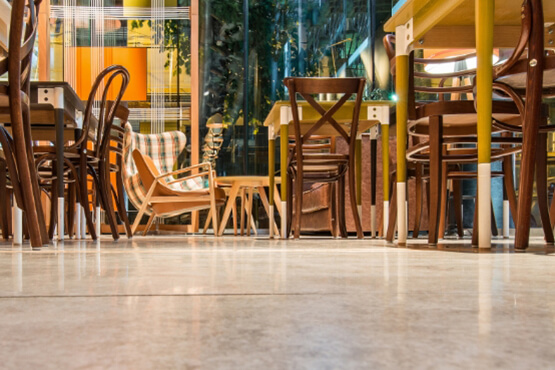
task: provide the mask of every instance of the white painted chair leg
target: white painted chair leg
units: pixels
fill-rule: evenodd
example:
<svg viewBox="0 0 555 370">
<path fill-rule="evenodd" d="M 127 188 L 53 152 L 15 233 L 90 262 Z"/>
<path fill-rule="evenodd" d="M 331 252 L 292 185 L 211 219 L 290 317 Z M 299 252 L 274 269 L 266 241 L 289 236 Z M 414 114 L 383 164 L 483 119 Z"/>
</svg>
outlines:
<svg viewBox="0 0 555 370">
<path fill-rule="evenodd" d="M 478 229 L 479 234 L 478 247 L 481 248 L 487 249 L 491 248 L 491 163 L 478 163 L 478 206 L 479 216 Z"/>
<path fill-rule="evenodd" d="M 102 220 L 101 213 L 101 209 L 100 207 L 96 207 L 96 219 L 95 230 L 98 238 L 101 234 L 101 218 Z"/>
<path fill-rule="evenodd" d="M 62 197 L 58 197 L 58 213 L 57 232 L 57 236 L 58 240 L 64 240 L 64 236 L 65 232 L 64 230 L 65 226 L 64 222 L 65 205 L 64 198 Z"/>
<path fill-rule="evenodd" d="M 503 238 L 509 238 L 510 228 L 510 212 L 509 201 L 504 199 L 503 204 Z"/>
<path fill-rule="evenodd" d="M 23 241 L 23 210 L 18 207 L 14 197 L 14 205 L 12 208 L 12 221 L 13 229 L 12 227 L 13 237 L 13 243 L 17 245 L 21 245 Z"/>
</svg>

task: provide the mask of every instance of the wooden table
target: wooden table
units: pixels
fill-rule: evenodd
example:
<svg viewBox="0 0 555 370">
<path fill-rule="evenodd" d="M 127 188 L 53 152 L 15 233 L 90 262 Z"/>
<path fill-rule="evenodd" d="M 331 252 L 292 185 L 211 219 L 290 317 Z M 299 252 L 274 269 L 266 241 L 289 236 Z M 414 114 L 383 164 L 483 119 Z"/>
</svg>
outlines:
<svg viewBox="0 0 555 370">
<path fill-rule="evenodd" d="M 76 129 L 81 129 L 83 122 L 83 113 L 86 107 L 69 84 L 65 82 L 47 81 L 48 82 L 34 81 L 31 85 L 31 119 L 32 135 L 34 140 L 51 140 L 56 144 L 57 173 L 63 173 L 64 161 L 64 143 L 66 139 L 75 139 Z M 64 239 L 64 211 L 64 185 L 63 181 L 58 181 L 58 223 L 57 233 L 59 241 Z M 0 121 L 9 126 L 10 116 L 8 109 L 0 109 Z M 78 223 L 78 237 L 84 235 L 82 226 Z M 78 221 L 80 216 L 82 212 L 78 212 Z"/>
<path fill-rule="evenodd" d="M 491 242 L 491 157 L 492 63 L 493 47 L 515 47 L 520 33 L 522 0 L 403 0 L 394 9 L 394 14 L 384 26 L 385 31 L 396 33 L 396 92 L 398 100 L 397 107 L 397 168 L 398 220 L 398 243 L 403 244 L 407 241 L 406 202 L 406 162 L 407 118 L 409 53 L 413 47 L 424 48 L 477 48 L 477 84 L 478 138 L 478 209 L 480 217 L 479 228 L 479 248 L 491 248 Z M 545 22 L 553 22 L 555 18 L 555 1 L 543 0 Z M 545 38 L 546 45 L 553 41 L 553 34 Z"/>
<path fill-rule="evenodd" d="M 275 139 L 279 136 L 281 141 L 280 148 L 281 180 L 281 237 L 286 239 L 287 195 L 287 171 L 288 142 L 292 123 L 292 115 L 290 101 L 276 101 L 264 122 L 264 126 L 268 127 L 269 155 L 269 187 L 274 189 L 275 179 Z M 362 134 L 374 128 L 371 138 L 377 139 L 377 125 L 381 124 L 382 131 L 383 165 L 383 171 L 388 171 L 389 165 L 388 157 L 389 138 L 389 110 L 393 103 L 389 101 L 363 101 L 358 129 L 356 153 L 357 197 L 358 211 L 362 221 L 362 209 L 361 186 L 362 182 L 361 169 L 361 153 L 362 149 L 361 138 Z M 298 101 L 299 119 L 308 120 L 312 118 L 319 119 L 319 115 L 306 101 Z M 334 116 L 337 119 L 351 119 L 354 101 L 347 101 Z M 384 215 L 389 206 L 389 176 L 383 175 L 384 195 Z M 337 131 L 330 125 L 325 124 L 314 135 L 338 136 Z M 270 223 L 273 222 L 274 193 L 270 191 Z M 328 109 L 337 102 L 332 101 L 320 103 L 324 109 Z M 384 221 L 384 229 L 387 230 L 387 217 L 383 217 Z M 372 212 L 375 221 L 375 206 Z M 274 233 L 270 231 L 270 238 Z"/>
<path fill-rule="evenodd" d="M 242 204 L 241 219 L 243 219 L 243 212 L 246 212 L 247 235 L 250 235 L 252 202 L 255 189 L 259 194 L 264 207 L 270 217 L 270 210 L 274 210 L 272 205 L 271 209 L 265 191 L 265 187 L 269 187 L 270 182 L 268 176 L 225 176 L 216 178 L 216 184 L 220 187 L 229 188 L 228 197 L 218 233 L 219 236 L 223 235 L 224 231 L 232 210 L 234 211 L 234 217 L 236 217 L 235 206 L 235 202 L 240 190 L 247 191 L 246 202 Z M 270 219 L 270 233 L 272 233 L 272 228 L 277 232 L 277 226 L 271 216 Z M 279 196 L 275 198 L 276 204 L 279 204 Z M 270 194 L 274 193 L 270 190 Z M 236 219 L 233 220 L 236 224 Z M 277 193 L 277 189 L 274 191 Z M 274 184 L 276 188 L 278 187 Z"/>
</svg>

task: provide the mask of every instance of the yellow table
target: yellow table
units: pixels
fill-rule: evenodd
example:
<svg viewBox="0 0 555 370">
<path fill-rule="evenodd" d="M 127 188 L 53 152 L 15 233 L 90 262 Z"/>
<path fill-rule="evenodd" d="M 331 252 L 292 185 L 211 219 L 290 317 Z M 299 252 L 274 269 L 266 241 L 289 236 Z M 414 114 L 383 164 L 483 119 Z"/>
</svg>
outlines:
<svg viewBox="0 0 555 370">
<path fill-rule="evenodd" d="M 286 239 L 287 195 L 287 172 L 288 141 L 290 133 L 289 128 L 292 123 L 292 115 L 290 101 L 276 101 L 264 122 L 264 126 L 268 126 L 269 154 L 269 188 L 273 190 L 275 182 L 274 174 L 275 168 L 275 140 L 279 135 L 281 139 L 280 152 L 281 174 L 281 237 Z M 360 116 L 359 128 L 357 137 L 356 160 L 357 182 L 357 202 L 359 215 L 362 216 L 361 181 L 361 134 L 380 124 L 382 128 L 383 166 L 384 174 L 388 173 L 389 161 L 388 163 L 389 109 L 393 104 L 389 101 L 363 101 Z M 320 118 L 319 114 L 306 102 L 299 101 L 299 117 L 303 119 Z M 343 106 L 334 116 L 337 119 L 346 118 L 352 118 L 352 112 L 354 101 L 348 101 Z M 389 208 L 389 176 L 383 175 L 384 187 L 384 207 Z M 339 134 L 329 125 L 325 125 L 314 134 L 336 136 Z M 274 192 L 270 191 L 270 224 L 273 223 Z M 337 102 L 332 101 L 319 103 L 327 110 Z M 273 238 L 273 233 L 270 229 L 270 237 Z M 374 132 L 373 137 L 377 137 L 378 133 Z M 387 217 L 384 217 L 384 223 L 387 223 Z M 371 213 L 376 215 L 375 210 Z"/>
<path fill-rule="evenodd" d="M 419 48 L 476 48 L 478 61 L 477 65 L 478 159 L 478 208 L 480 217 L 479 228 L 479 248 L 491 248 L 491 163 L 492 59 L 493 47 L 514 47 L 517 43 L 520 30 L 522 0 L 402 0 L 402 4 L 384 26 L 385 32 L 396 32 L 396 91 L 398 99 L 397 108 L 397 149 L 398 241 L 401 245 L 406 243 L 407 235 L 406 208 L 406 162 L 408 79 L 408 55 L 414 44 Z M 543 0 L 545 22 L 555 21 L 555 1 Z M 554 41 L 552 36 L 545 39 L 546 44 Z"/>
</svg>

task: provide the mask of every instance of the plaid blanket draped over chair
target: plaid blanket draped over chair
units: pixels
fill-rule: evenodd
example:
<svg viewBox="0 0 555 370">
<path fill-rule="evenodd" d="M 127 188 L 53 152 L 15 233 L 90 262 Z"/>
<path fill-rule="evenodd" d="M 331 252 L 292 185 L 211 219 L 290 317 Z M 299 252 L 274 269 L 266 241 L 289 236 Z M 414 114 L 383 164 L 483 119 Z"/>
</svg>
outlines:
<svg viewBox="0 0 555 370">
<path fill-rule="evenodd" d="M 185 134 L 179 131 L 173 131 L 156 134 L 141 134 L 133 132 L 131 125 L 128 123 L 125 127 L 123 158 L 124 165 L 123 174 L 123 178 L 124 186 L 130 201 L 136 209 L 140 209 L 147 195 L 147 191 L 140 180 L 132 155 L 133 150 L 137 149 L 142 153 L 150 157 L 154 162 L 160 173 L 165 173 L 170 172 L 175 169 L 178 156 L 182 153 L 186 145 L 187 140 Z M 194 178 L 180 182 L 172 183 L 167 185 L 176 190 L 199 190 L 207 187 L 202 178 Z M 172 217 L 183 212 L 180 211 L 175 214 L 165 215 L 165 217 Z M 145 213 L 149 215 L 153 212 L 148 207 Z M 171 176 L 165 181 L 170 182 L 175 179 Z"/>
</svg>

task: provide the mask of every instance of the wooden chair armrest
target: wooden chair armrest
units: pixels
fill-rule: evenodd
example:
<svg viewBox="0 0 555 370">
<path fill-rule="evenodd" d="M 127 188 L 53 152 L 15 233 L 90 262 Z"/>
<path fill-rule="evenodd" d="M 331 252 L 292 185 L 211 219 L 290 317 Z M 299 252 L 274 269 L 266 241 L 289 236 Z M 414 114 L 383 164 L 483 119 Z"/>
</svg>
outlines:
<svg viewBox="0 0 555 370">
<path fill-rule="evenodd" d="M 155 180 L 161 179 L 169 176 L 173 176 L 179 174 L 193 171 L 193 170 L 205 167 L 207 167 L 207 170 L 203 172 L 208 172 L 212 171 L 212 167 L 210 163 L 202 163 L 200 164 L 194 165 L 184 168 L 169 172 L 160 175 L 155 178 Z"/>
</svg>

